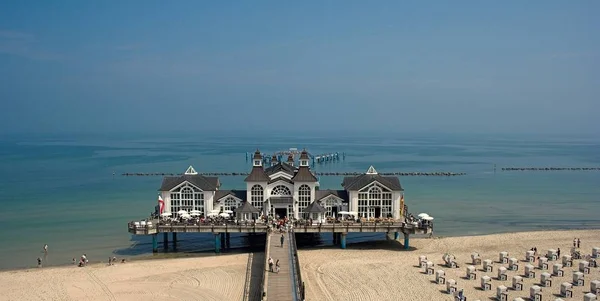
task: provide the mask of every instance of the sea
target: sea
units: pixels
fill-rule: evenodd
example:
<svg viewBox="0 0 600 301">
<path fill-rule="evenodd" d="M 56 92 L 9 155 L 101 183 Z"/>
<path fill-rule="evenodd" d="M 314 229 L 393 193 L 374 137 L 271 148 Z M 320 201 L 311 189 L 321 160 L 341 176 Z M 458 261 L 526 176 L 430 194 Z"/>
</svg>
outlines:
<svg viewBox="0 0 600 301">
<path fill-rule="evenodd" d="M 157 191 L 163 179 L 159 176 L 122 176 L 123 173 L 183 173 L 191 164 L 198 172 L 248 172 L 252 166 L 246 155 L 258 149 L 267 154 L 292 148 L 306 149 L 312 154 L 337 152 L 346 154 L 343 160 L 314 165 L 313 170 L 320 172 L 365 172 L 372 164 L 378 172 L 432 172 L 436 171 L 465 172 L 464 176 L 443 177 L 431 176 L 400 176 L 409 211 L 415 214 L 424 212 L 434 217 L 436 236 L 462 236 L 536 230 L 600 228 L 600 171 L 501 171 L 502 167 L 600 167 L 600 138 L 564 136 L 404 133 L 248 133 L 186 133 L 176 132 L 167 134 L 30 134 L 1 136 L 0 144 L 0 270 L 35 267 L 37 257 L 42 257 L 45 265 L 66 265 L 85 253 L 92 262 L 106 261 L 109 256 L 120 258 L 153 258 L 150 237 L 130 235 L 127 230 L 127 222 L 147 218 L 157 203 Z M 202 234 L 179 235 L 178 254 L 214 254 L 212 237 Z M 222 189 L 245 189 L 242 176 L 221 176 Z M 320 176 L 321 189 L 341 189 L 341 176 Z M 231 252 L 247 252 L 248 239 L 245 235 L 233 234 Z M 354 233 L 348 236 L 348 243 L 384 239 L 383 235 Z M 330 245 L 331 236 L 317 237 L 313 245 Z M 44 255 L 42 249 L 46 243 L 49 247 L 48 255 Z"/>
</svg>

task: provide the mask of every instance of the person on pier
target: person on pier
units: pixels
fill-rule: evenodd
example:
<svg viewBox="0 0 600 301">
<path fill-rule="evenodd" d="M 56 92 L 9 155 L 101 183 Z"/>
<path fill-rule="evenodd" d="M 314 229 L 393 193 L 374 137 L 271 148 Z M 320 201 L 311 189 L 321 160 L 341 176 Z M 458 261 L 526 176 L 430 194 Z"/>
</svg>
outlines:
<svg viewBox="0 0 600 301">
<path fill-rule="evenodd" d="M 284 241 L 285 239 L 283 234 L 282 234 L 280 239 L 281 247 L 283 248 Z"/>
</svg>

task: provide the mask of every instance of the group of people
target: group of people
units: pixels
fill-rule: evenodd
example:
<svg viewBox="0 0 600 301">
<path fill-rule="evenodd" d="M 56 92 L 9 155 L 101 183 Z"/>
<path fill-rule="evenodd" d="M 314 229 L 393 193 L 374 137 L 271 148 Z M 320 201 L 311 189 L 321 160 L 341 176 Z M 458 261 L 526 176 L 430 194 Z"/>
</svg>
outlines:
<svg viewBox="0 0 600 301">
<path fill-rule="evenodd" d="M 580 244 L 581 242 L 579 238 L 574 238 L 573 243 L 573 247 L 576 248 L 580 248 Z"/>
<path fill-rule="evenodd" d="M 279 273 L 280 269 L 279 259 L 276 260 L 275 264 L 274 263 L 272 257 L 269 257 L 268 263 L 269 265 L 269 271 L 272 272 Z M 275 266 L 275 270 L 274 267 L 274 265 Z"/>
</svg>

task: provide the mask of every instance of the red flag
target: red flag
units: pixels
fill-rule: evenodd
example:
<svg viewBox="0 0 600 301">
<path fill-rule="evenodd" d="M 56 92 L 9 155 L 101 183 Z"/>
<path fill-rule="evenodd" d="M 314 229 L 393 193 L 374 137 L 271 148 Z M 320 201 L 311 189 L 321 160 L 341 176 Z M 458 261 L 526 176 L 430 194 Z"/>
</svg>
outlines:
<svg viewBox="0 0 600 301">
<path fill-rule="evenodd" d="M 164 211 L 164 202 L 161 196 L 159 194 L 158 198 L 159 208 L 159 212 L 161 215 Z"/>
</svg>

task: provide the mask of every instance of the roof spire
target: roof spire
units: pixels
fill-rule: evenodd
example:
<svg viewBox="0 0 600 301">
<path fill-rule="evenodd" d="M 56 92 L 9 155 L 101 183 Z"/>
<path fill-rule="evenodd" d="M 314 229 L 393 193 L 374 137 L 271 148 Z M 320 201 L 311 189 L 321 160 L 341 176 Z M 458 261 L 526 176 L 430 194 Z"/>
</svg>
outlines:
<svg viewBox="0 0 600 301">
<path fill-rule="evenodd" d="M 378 173 L 372 165 L 371 165 L 367 171 L 366 174 L 373 175 L 378 174 Z"/>
<path fill-rule="evenodd" d="M 187 175 L 196 175 L 198 174 L 194 168 L 190 165 L 187 169 L 184 174 Z"/>
</svg>

